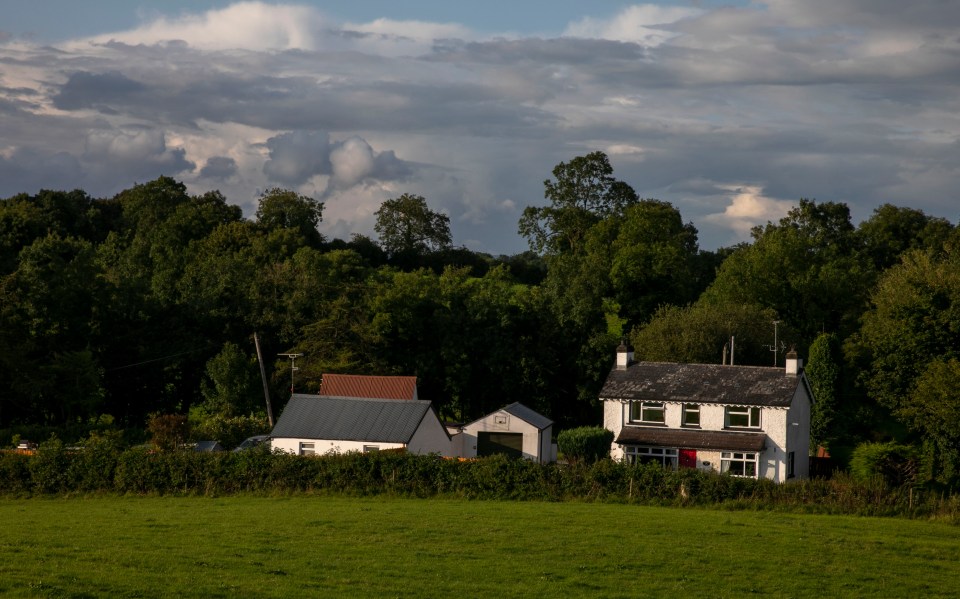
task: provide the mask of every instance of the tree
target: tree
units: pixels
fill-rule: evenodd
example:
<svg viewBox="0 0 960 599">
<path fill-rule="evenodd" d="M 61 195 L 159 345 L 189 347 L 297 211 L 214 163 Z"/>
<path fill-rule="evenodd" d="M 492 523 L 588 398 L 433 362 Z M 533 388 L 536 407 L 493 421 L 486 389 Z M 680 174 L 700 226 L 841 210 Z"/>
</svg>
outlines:
<svg viewBox="0 0 960 599">
<path fill-rule="evenodd" d="M 874 210 L 873 215 L 858 226 L 857 233 L 864 251 L 873 263 L 878 273 L 897 263 L 903 254 L 912 249 L 939 249 L 949 237 L 955 227 L 946 219 L 928 216 L 921 210 L 884 204 Z"/>
<path fill-rule="evenodd" d="M 829 202 L 819 203 L 801 198 L 799 205 L 778 223 L 753 229 L 754 244 L 739 248 L 724 261 L 715 280 L 705 293 L 704 300 L 716 303 L 754 303 L 776 310 L 782 319 L 801 334 L 798 345 L 809 343 L 821 330 L 835 330 L 843 337 L 855 328 L 874 277 L 872 265 L 861 256 L 847 205 Z"/>
<path fill-rule="evenodd" d="M 298 231 L 310 246 L 317 247 L 324 241 L 317 228 L 322 219 L 323 203 L 304 195 L 289 190 L 278 188 L 272 188 L 261 194 L 256 215 L 257 223 L 269 230 L 278 229 L 292 229 Z"/>
<path fill-rule="evenodd" d="M 227 341 L 219 353 L 207 362 L 205 378 L 202 383 L 201 392 L 204 398 L 202 407 L 207 413 L 230 417 L 246 415 L 261 411 L 263 406 L 263 394 L 256 359 L 244 354 L 238 345 Z"/>
<path fill-rule="evenodd" d="M 574 158 L 568 163 L 561 162 L 553 170 L 554 181 L 544 180 L 545 198 L 550 201 L 550 205 L 541 207 L 530 206 L 525 209 L 519 223 L 519 233 L 528 240 L 532 250 L 540 254 L 559 254 L 579 251 L 589 229 L 608 216 L 621 213 L 630 205 L 638 200 L 636 193 L 629 185 L 612 177 L 613 169 L 604 152 L 596 151 L 586 155 Z"/>
<path fill-rule="evenodd" d="M 811 447 L 823 446 L 829 448 L 831 440 L 837 436 L 834 430 L 834 418 L 837 408 L 841 367 L 839 361 L 839 340 L 834 333 L 822 333 L 811 343 L 805 373 L 811 385 L 815 401 L 812 407 L 811 422 Z"/>
<path fill-rule="evenodd" d="M 941 252 L 913 250 L 904 255 L 901 263 L 884 272 L 872 296 L 872 307 L 863 317 L 863 325 L 851 348 L 866 354 L 869 366 L 863 376 L 867 391 L 880 404 L 890 409 L 895 416 L 926 439 L 936 461 L 948 453 L 956 457 L 956 448 L 960 442 L 960 417 L 955 394 L 956 384 L 960 383 L 960 369 L 956 366 L 960 360 L 960 247 L 948 244 Z M 960 461 L 944 466 L 948 476 L 957 477 Z"/>
<path fill-rule="evenodd" d="M 408 194 L 404 194 L 397 198 L 388 200 L 383 203 L 376 213 L 375 231 L 379 234 L 381 246 L 390 258 L 405 257 L 419 257 L 429 252 L 447 249 L 452 242 L 448 216 L 431 210 L 422 196 Z"/>
<path fill-rule="evenodd" d="M 691 363 L 721 363 L 724 355 L 724 348 L 734 336 L 734 360 L 736 364 L 765 366 L 771 363 L 771 346 L 774 340 L 773 321 L 779 320 L 775 311 L 758 305 L 729 302 L 719 304 L 703 301 L 699 301 L 689 306 L 665 306 L 660 308 L 648 323 L 633 330 L 630 337 L 637 359 L 651 361 L 661 361 Z M 796 337 L 790 328 L 781 324 L 778 331 L 780 340 Z"/>
</svg>

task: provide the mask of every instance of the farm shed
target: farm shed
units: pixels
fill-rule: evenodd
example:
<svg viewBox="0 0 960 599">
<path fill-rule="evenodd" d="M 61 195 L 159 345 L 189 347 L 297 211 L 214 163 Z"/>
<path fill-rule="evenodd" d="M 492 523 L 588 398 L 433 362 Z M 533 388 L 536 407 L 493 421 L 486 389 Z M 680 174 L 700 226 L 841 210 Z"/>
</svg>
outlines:
<svg viewBox="0 0 960 599">
<path fill-rule="evenodd" d="M 540 463 L 555 461 L 556 455 L 555 447 L 552 441 L 552 421 L 531 409 L 519 403 L 514 403 L 489 414 L 462 427 L 462 431 L 455 440 L 461 456 L 466 458 L 481 457 L 501 453 L 515 457 L 520 457 Z"/>
</svg>

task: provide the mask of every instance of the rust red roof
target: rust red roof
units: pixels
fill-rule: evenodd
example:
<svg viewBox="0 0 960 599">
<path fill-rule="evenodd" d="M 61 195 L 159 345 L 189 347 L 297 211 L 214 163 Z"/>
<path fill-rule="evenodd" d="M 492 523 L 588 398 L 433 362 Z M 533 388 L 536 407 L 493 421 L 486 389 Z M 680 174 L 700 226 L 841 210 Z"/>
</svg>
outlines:
<svg viewBox="0 0 960 599">
<path fill-rule="evenodd" d="M 379 376 L 332 374 L 323 374 L 319 395 L 325 396 L 382 399 L 417 400 L 416 376 Z"/>
</svg>

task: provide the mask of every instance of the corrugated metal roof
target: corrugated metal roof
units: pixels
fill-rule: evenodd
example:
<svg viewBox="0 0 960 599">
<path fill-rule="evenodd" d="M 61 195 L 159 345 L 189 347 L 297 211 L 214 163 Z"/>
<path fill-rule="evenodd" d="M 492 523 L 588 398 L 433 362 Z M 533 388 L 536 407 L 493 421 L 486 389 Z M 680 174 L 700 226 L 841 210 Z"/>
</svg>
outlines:
<svg viewBox="0 0 960 599">
<path fill-rule="evenodd" d="M 748 451 L 761 451 L 765 446 L 766 435 L 762 433 L 748 433 L 657 428 L 624 427 L 617 438 L 615 443 L 622 444 L 631 444 L 709 450 Z"/>
<path fill-rule="evenodd" d="M 518 402 L 516 402 L 501 409 L 512 415 L 525 421 L 540 430 L 542 430 L 552 425 L 553 421 Z"/>
<path fill-rule="evenodd" d="M 293 438 L 388 442 L 393 443 L 408 443 L 430 409 L 430 402 L 423 400 L 397 401 L 392 399 L 379 399 L 323 396 L 294 394 L 281 415 L 271 435 L 275 438 Z"/>
<path fill-rule="evenodd" d="M 380 376 L 333 374 L 324 374 L 321 382 L 320 395 L 326 396 L 414 400 L 417 398 L 416 376 Z"/>
<path fill-rule="evenodd" d="M 773 407 L 788 407 L 804 377 L 786 374 L 784 368 L 744 366 L 729 366 L 710 364 L 689 364 L 645 362 L 631 364 L 626 370 L 612 369 L 600 393 L 600 400 L 643 400 L 665 402 L 673 401 L 706 404 L 747 405 Z"/>
</svg>

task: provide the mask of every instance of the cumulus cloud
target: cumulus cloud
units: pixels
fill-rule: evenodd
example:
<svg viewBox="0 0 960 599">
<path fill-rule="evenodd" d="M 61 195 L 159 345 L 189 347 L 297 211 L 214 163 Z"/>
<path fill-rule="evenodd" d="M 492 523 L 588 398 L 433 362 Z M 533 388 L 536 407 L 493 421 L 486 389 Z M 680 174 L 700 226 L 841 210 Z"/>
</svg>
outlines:
<svg viewBox="0 0 960 599">
<path fill-rule="evenodd" d="M 237 174 L 237 163 L 233 158 L 222 156 L 215 156 L 208 159 L 200 172 L 200 177 L 221 180 L 225 180 Z"/>
<path fill-rule="evenodd" d="M 750 230 L 755 226 L 762 225 L 768 222 L 774 222 L 786 215 L 793 205 L 792 202 L 765 197 L 761 186 L 753 185 L 727 186 L 729 203 L 722 213 L 709 214 L 703 218 L 705 222 L 721 225 L 732 230 L 743 240 L 749 239 Z"/>
<path fill-rule="evenodd" d="M 269 157 L 263 168 L 265 174 L 272 180 L 291 186 L 301 185 L 316 175 L 330 176 L 330 188 L 348 188 L 356 185 L 367 179 L 375 179 L 385 181 L 402 179 L 411 173 L 411 167 L 398 158 L 392 150 L 378 153 L 361 137 L 354 136 L 342 141 L 331 141 L 328 133 L 313 131 L 294 131 L 271 137 L 265 144 L 269 151 Z"/>
<path fill-rule="evenodd" d="M 608 152 L 617 178 L 630 183 L 641 196 L 672 201 L 700 230 L 703 248 L 743 238 L 751 226 L 779 218 L 790 205 L 779 198 L 809 197 L 849 203 L 854 214 L 868 215 L 878 203 L 890 200 L 954 219 L 960 124 L 960 10 L 941 0 L 919 0 L 908 5 L 887 0 L 761 0 L 722 7 L 637 4 L 607 19 L 586 4 L 560 35 L 481 35 L 462 24 L 389 19 L 339 23 L 306 6 L 243 1 L 224 8 L 145 18 L 138 28 L 50 46 L 0 41 L 0 188 L 10 194 L 40 186 L 83 187 L 97 195 L 165 174 L 185 177 L 192 193 L 218 188 L 249 212 L 255 190 L 280 185 L 323 198 L 339 236 L 370 231 L 372 214 L 383 200 L 408 192 L 424 195 L 433 208 L 450 213 L 455 241 L 472 238 L 494 253 L 526 249 L 515 228 L 523 206 L 544 204 L 542 183 L 556 164 L 598 149 Z"/>
<path fill-rule="evenodd" d="M 100 43 L 115 41 L 133 45 L 142 44 L 152 45 L 173 41 L 184 41 L 191 47 L 213 50 L 243 49 L 250 50 L 268 50 L 313 49 L 318 35 L 324 29 L 325 20 L 320 13 L 308 7 L 292 5 L 269 4 L 262 2 L 240 2 L 221 9 L 215 9 L 199 14 L 186 13 L 176 18 L 158 17 L 133 30 L 97 36 L 88 41 Z"/>
</svg>

